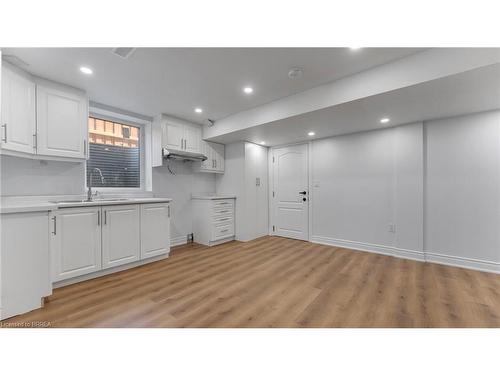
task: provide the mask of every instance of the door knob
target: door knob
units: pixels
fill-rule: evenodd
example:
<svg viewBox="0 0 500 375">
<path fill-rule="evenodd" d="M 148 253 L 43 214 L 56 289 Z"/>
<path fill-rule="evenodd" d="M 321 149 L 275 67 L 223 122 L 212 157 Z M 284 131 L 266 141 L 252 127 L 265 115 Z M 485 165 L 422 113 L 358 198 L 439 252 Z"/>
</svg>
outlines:
<svg viewBox="0 0 500 375">
<path fill-rule="evenodd" d="M 308 193 L 306 191 L 303 191 L 299 192 L 299 194 L 305 195 Z"/>
</svg>

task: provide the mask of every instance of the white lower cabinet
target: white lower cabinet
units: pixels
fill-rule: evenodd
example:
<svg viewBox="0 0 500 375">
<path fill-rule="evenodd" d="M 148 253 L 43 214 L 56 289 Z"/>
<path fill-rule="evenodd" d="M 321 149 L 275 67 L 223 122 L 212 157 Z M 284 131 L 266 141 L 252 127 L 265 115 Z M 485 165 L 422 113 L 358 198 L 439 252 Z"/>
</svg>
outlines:
<svg viewBox="0 0 500 375">
<path fill-rule="evenodd" d="M 122 205 L 118 206 L 106 206 L 102 208 L 103 214 L 102 239 L 102 268 L 104 269 L 113 267 L 139 260 L 140 254 L 140 228 L 139 205 Z"/>
<path fill-rule="evenodd" d="M 41 307 L 41 298 L 52 294 L 52 286 L 50 281 L 49 248 L 49 239 L 48 235 L 49 225 L 49 211 L 1 214 L 0 219 L 1 223 L 0 270 L 0 320 L 33 310 Z"/>
<path fill-rule="evenodd" d="M 200 198 L 192 197 L 192 203 L 193 211 L 195 214 L 193 218 L 193 228 L 194 242 L 210 246 L 233 240 L 235 237 L 235 198 L 220 198 L 214 199 Z"/>
<path fill-rule="evenodd" d="M 168 254 L 170 250 L 170 212 L 169 203 L 147 203 L 141 204 L 106 205 L 102 206 L 65 208 L 59 209 L 51 214 L 50 229 L 52 268 L 52 281 L 56 282 L 135 262 L 152 257 Z"/>
<path fill-rule="evenodd" d="M 168 254 L 170 250 L 170 207 L 168 204 L 159 203 L 155 204 L 143 204 L 141 207 L 141 259 L 147 258 L 164 254 Z"/>
<path fill-rule="evenodd" d="M 101 229 L 100 224 L 101 207 L 80 207 L 78 208 L 67 208 L 56 211 L 51 215 L 50 231 L 51 235 L 52 281 L 59 281 L 94 272 L 101 269 Z"/>
</svg>

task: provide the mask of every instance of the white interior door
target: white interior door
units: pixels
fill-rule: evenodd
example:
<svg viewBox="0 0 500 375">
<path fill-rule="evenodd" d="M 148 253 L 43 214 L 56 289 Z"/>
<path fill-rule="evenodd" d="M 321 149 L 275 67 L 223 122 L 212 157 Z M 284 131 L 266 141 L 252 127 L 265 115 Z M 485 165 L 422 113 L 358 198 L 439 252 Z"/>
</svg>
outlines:
<svg viewBox="0 0 500 375">
<path fill-rule="evenodd" d="M 303 240 L 308 240 L 308 208 L 309 204 L 308 183 L 308 144 L 296 145 L 273 149 L 273 188 L 274 198 L 272 195 L 273 224 L 274 234 L 285 237 Z"/>
</svg>

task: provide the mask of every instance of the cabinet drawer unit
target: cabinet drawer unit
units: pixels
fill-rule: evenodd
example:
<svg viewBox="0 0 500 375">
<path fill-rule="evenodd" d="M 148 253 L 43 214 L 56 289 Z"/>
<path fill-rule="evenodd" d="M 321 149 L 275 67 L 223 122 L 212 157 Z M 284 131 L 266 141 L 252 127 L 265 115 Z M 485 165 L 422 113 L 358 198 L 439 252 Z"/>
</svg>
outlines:
<svg viewBox="0 0 500 375">
<path fill-rule="evenodd" d="M 235 237 L 235 198 L 193 198 L 193 206 L 194 218 L 193 222 L 194 238 L 195 242 L 210 246 L 233 240 Z"/>
<path fill-rule="evenodd" d="M 224 222 L 223 224 L 215 225 L 213 228 L 213 240 L 217 240 L 225 238 L 232 236 L 234 236 L 234 223 L 235 222 L 232 221 L 228 222 Z"/>
</svg>

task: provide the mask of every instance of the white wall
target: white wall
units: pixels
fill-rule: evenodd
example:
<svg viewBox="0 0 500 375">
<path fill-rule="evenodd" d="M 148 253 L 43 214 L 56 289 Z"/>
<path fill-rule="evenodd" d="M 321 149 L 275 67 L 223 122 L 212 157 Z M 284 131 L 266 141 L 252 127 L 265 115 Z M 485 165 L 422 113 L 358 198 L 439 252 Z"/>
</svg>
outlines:
<svg viewBox="0 0 500 375">
<path fill-rule="evenodd" d="M 193 173 L 190 163 L 185 163 L 181 161 L 169 161 L 171 169 L 176 175 L 169 174 L 165 161 L 163 166 L 153 168 L 152 181 L 153 179 L 153 192 L 155 196 L 172 198 L 171 209 L 171 237 L 174 243 L 178 243 L 185 242 L 187 234 L 193 233 L 192 222 L 191 194 L 196 193 L 215 193 L 215 178 L 213 173 Z"/>
<path fill-rule="evenodd" d="M 394 166 L 393 175 L 394 179 L 393 206 L 393 219 L 396 226 L 393 245 L 395 252 L 406 252 L 405 256 L 412 251 L 417 259 L 423 259 L 423 238 L 424 232 L 423 225 L 424 205 L 423 201 L 424 197 L 424 154 L 423 123 L 417 123 L 410 125 L 401 126 L 393 129 L 393 156 Z"/>
<path fill-rule="evenodd" d="M 311 147 L 313 188 L 312 195 L 312 236 L 325 237 L 334 240 L 344 240 L 388 246 L 392 244 L 392 236 L 388 231 L 388 226 L 392 219 L 392 133 L 392 129 L 380 131 L 362 133 L 324 139 L 313 142 Z"/>
<path fill-rule="evenodd" d="M 41 161 L 2 155 L 0 156 L 1 170 L 1 196 L 8 196 L 31 195 L 63 195 L 84 194 L 85 172 L 85 163 L 80 163 L 53 161 Z"/>
<path fill-rule="evenodd" d="M 435 121 L 426 122 L 427 145 L 426 162 L 426 193 L 425 248 L 430 258 L 435 261 L 454 262 L 469 266 L 481 263 L 484 268 L 500 269 L 500 111 L 490 112 Z"/>
<path fill-rule="evenodd" d="M 312 142 L 311 152 L 312 162 L 312 241 L 424 260 L 500 272 L 500 110 L 452 118 L 324 139 Z M 395 224 L 395 232 L 390 231 L 390 224 Z"/>
<path fill-rule="evenodd" d="M 423 259 L 423 201 L 423 155 L 422 122 L 399 127 L 329 138 L 312 142 L 311 153 L 312 195 L 311 199 L 312 209 L 312 241 L 320 242 L 392 254 L 419 259 Z"/>
</svg>

